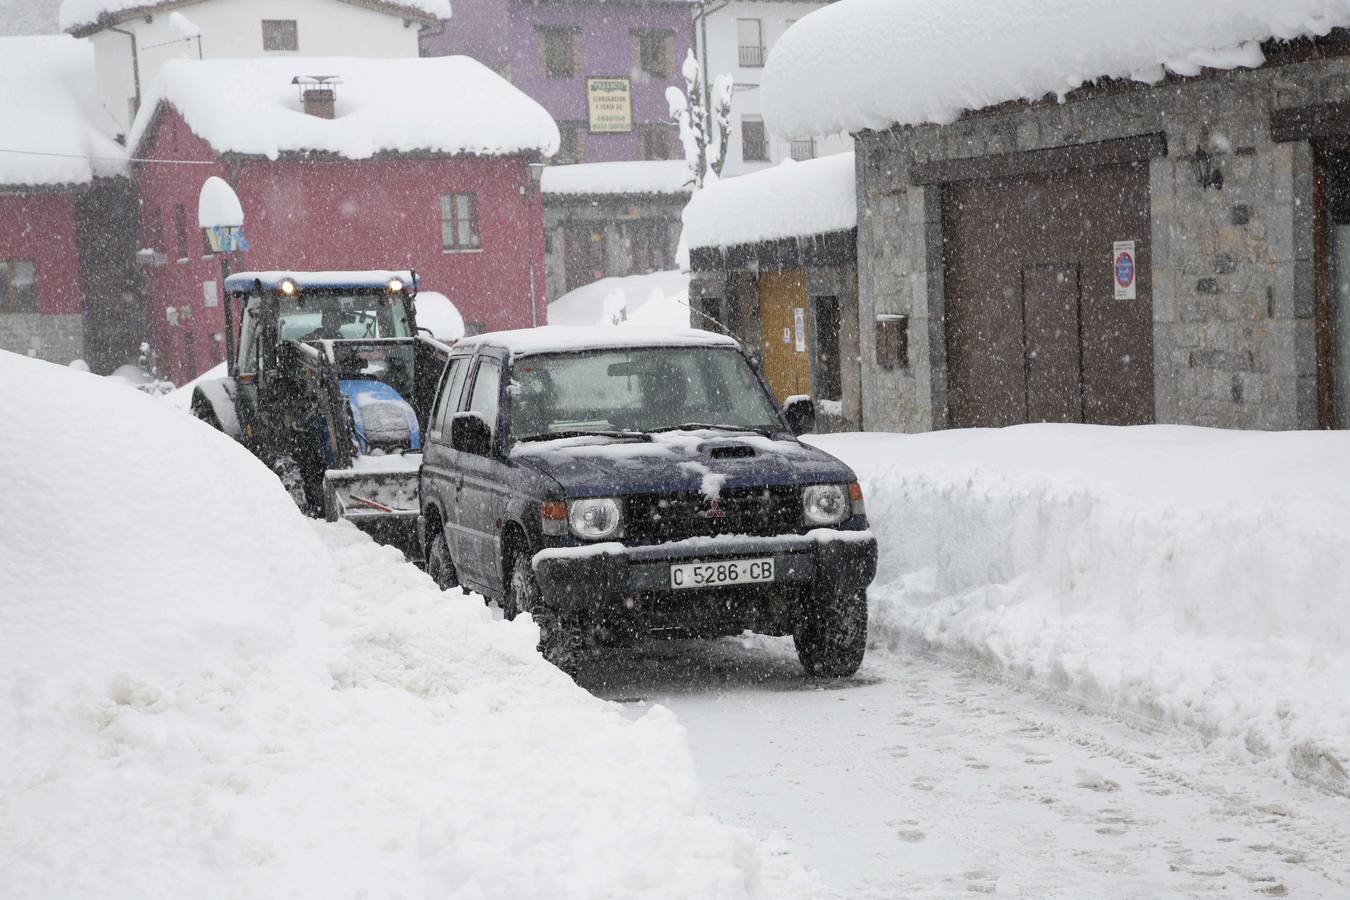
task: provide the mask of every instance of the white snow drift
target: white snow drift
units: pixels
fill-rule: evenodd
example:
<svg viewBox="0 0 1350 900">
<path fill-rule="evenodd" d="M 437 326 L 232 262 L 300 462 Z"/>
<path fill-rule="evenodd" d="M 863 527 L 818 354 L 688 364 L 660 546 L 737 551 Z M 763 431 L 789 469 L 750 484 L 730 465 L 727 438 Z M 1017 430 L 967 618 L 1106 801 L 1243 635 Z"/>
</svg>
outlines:
<svg viewBox="0 0 1350 900">
<path fill-rule="evenodd" d="M 273 477 L 242 448 L 168 404 L 89 375 L 0 352 L 0 418 L 6 423 L 0 517 L 11 526 L 0 552 L 0 897 L 406 897 L 525 898 L 806 896 L 812 888 L 798 868 L 704 814 L 681 729 L 664 709 L 628 724 L 615 706 L 594 699 L 538 657 L 530 621 L 497 622 L 477 598 L 439 591 L 394 550 L 375 545 L 348 524 L 311 523 L 299 515 Z"/>
<path fill-rule="evenodd" d="M 857 226 L 857 205 L 855 179 L 855 154 L 850 151 L 801 162 L 787 160 L 774 167 L 712 183 L 693 195 L 683 214 L 683 242 L 689 249 L 720 248 L 786 238 L 802 238 L 849 230 Z"/>
<path fill-rule="evenodd" d="M 641 325 L 686 329 L 690 327 L 691 313 L 688 302 L 689 276 L 677 271 L 604 278 L 565 294 L 548 305 L 548 322 L 553 325 L 576 326 L 611 325 Z"/>
<path fill-rule="evenodd" d="M 1350 793 L 1350 695 L 1350 433 L 1251 433 L 1168 426 L 1123 429 L 1044 425 L 992 431 L 955 431 L 913 436 L 853 434 L 821 437 L 818 443 L 856 467 L 882 551 L 874 601 L 873 637 L 886 644 L 918 639 L 940 649 L 974 654 L 1000 670 L 1062 688 L 1126 712 L 1189 726 L 1241 757 L 1287 769 L 1339 792 Z"/>
<path fill-rule="evenodd" d="M 235 59 L 172 60 L 164 64 L 131 126 L 127 146 L 135 148 L 146 136 L 161 103 L 170 105 L 182 116 L 189 128 L 218 154 L 233 153 L 275 158 L 287 152 L 324 152 L 346 159 L 367 159 L 381 153 L 437 153 L 494 156 L 537 152 L 551 156 L 560 143 L 556 123 L 542 106 L 476 60 L 461 56 L 413 59 L 306 58 L 305 70 L 341 77 L 333 120 L 305 114 L 293 83 L 297 64 L 291 59 L 251 59 L 242 68 Z"/>
<path fill-rule="evenodd" d="M 895 124 L 949 123 L 961 113 L 1009 101 L 1064 94 L 1092 80 L 1109 78 L 1158 82 L 1167 71 L 1190 76 L 1204 67 L 1231 68 L 1260 65 L 1264 58 L 1259 43 L 1270 38 L 1290 39 L 1325 34 L 1334 27 L 1350 25 L 1350 0 L 1137 0 L 1125 6 L 1112 0 L 843 0 L 809 14 L 789 29 L 770 54 L 763 80 L 763 110 L 774 133 L 794 137 L 887 128 Z"/>
</svg>

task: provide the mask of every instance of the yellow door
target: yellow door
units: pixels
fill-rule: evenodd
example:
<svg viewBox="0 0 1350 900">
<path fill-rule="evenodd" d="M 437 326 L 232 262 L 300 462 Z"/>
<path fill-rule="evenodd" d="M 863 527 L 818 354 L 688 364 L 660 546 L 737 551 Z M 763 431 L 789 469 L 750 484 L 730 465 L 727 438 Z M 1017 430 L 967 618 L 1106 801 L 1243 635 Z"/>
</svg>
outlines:
<svg viewBox="0 0 1350 900">
<path fill-rule="evenodd" d="M 781 272 L 760 273 L 759 280 L 764 372 L 771 387 L 781 402 L 790 396 L 810 393 L 809 344 L 807 313 L 807 300 L 803 270 L 789 270 Z"/>
</svg>

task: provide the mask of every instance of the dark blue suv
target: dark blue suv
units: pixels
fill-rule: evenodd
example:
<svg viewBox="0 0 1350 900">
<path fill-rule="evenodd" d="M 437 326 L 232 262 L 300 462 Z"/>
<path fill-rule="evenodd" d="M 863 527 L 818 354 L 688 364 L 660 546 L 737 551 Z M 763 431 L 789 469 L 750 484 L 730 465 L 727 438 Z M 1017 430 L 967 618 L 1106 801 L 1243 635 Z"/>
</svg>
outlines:
<svg viewBox="0 0 1350 900">
<path fill-rule="evenodd" d="M 855 673 L 864 655 L 867 625 L 866 589 L 875 575 L 877 550 L 853 471 L 829 454 L 797 441 L 796 434 L 811 427 L 812 404 L 804 397 L 780 409 L 750 359 L 733 339 L 701 331 L 551 327 L 470 337 L 455 345 L 439 389 L 424 443 L 419 531 L 429 572 L 443 589 L 459 584 L 499 603 L 506 617 L 527 610 L 540 627 L 540 650 L 566 669 L 587 646 L 657 637 L 719 637 L 744 631 L 793 636 L 802 665 L 813 675 L 842 676 Z"/>
</svg>

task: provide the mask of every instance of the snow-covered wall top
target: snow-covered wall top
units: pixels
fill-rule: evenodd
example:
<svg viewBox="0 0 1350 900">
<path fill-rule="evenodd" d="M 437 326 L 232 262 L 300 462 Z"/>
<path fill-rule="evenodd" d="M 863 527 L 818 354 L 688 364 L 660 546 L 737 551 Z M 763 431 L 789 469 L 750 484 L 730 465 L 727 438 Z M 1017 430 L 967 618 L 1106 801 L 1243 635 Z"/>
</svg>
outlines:
<svg viewBox="0 0 1350 900">
<path fill-rule="evenodd" d="M 805 237 L 849 230 L 857 226 L 854 153 L 848 152 L 802 162 L 787 160 L 775 167 L 709 184 L 694 195 L 683 213 L 684 241 L 689 248 L 722 248 L 784 238 Z"/>
<path fill-rule="evenodd" d="M 0 120 L 3 124 L 5 151 L 0 151 L 0 185 L 52 186 L 86 184 L 96 177 L 126 174 L 126 151 L 112 139 L 117 128 L 96 94 L 93 49 L 87 42 L 62 35 L 0 38 Z"/>
<path fill-rule="evenodd" d="M 690 188 L 687 184 L 688 166 L 684 160 L 655 160 L 607 162 L 552 166 L 543 172 L 542 189 L 545 194 L 570 195 L 638 194 L 689 194 Z"/>
<path fill-rule="evenodd" d="M 417 59 L 322 58 L 247 60 L 177 60 L 165 63 L 130 130 L 128 145 L 136 148 L 144 138 L 159 105 L 165 102 L 177 110 L 192 131 L 218 152 L 275 157 L 287 152 L 327 152 L 348 159 L 366 159 L 383 152 L 500 155 L 535 152 L 551 155 L 560 143 L 557 126 L 543 107 L 477 61 L 463 56 Z M 304 113 L 293 77 L 299 75 L 337 76 L 335 119 L 325 119 Z"/>
<path fill-rule="evenodd" d="M 110 25 L 129 15 L 138 15 L 161 7 L 190 5 L 179 0 L 62 0 L 59 13 L 59 26 L 64 31 L 79 31 L 99 23 L 100 18 L 106 19 Z M 451 17 L 451 0 L 392 0 L 388 2 L 370 0 L 360 5 L 389 10 L 393 14 L 409 14 L 419 17 L 432 17 L 438 19 L 447 19 Z"/>
<path fill-rule="evenodd" d="M 1258 43 L 1270 38 L 1290 39 L 1324 34 L 1334 27 L 1350 25 L 1350 0 L 1139 0 L 1123 5 L 1111 0 L 842 0 L 805 16 L 786 33 L 770 55 L 763 81 L 763 111 L 773 133 L 795 137 L 886 128 L 895 124 L 950 123 L 963 112 L 1015 100 L 1064 94 L 1089 81 L 1108 77 L 1156 82 L 1168 71 L 1183 75 L 1197 74 L 1202 68 L 1256 67 L 1265 60 Z"/>
</svg>

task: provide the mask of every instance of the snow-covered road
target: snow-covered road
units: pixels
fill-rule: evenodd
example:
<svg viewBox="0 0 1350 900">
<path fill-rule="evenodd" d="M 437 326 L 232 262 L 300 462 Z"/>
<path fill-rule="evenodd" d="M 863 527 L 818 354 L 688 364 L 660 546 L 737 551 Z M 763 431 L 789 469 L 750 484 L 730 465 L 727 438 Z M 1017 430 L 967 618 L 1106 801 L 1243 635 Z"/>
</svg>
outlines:
<svg viewBox="0 0 1350 900">
<path fill-rule="evenodd" d="M 1181 734 L 1136 722 L 1131 725 L 1041 693 L 998 682 L 955 661 L 874 650 L 857 678 L 837 685 L 803 679 L 788 643 L 756 638 L 748 647 L 739 642 L 655 644 L 636 651 L 611 652 L 579 675 L 580 684 L 640 715 L 652 702 L 671 707 L 687 729 L 709 805 L 725 821 L 781 838 L 789 852 L 818 872 L 825 887 L 841 898 L 948 897 L 969 893 L 1017 897 L 1350 896 L 1350 800 L 1322 794 L 1300 782 L 1283 782 L 1226 759 Z"/>
</svg>

